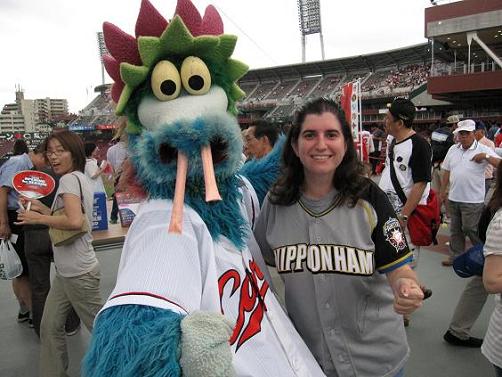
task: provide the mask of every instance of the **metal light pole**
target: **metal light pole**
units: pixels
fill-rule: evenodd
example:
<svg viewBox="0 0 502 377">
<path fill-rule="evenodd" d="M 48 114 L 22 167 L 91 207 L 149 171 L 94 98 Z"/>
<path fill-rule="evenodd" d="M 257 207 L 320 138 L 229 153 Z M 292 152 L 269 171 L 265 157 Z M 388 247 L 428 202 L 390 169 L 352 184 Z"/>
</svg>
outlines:
<svg viewBox="0 0 502 377">
<path fill-rule="evenodd" d="M 101 65 L 102 81 L 102 85 L 106 84 L 105 83 L 105 72 L 103 60 L 103 56 L 107 54 L 108 54 L 108 52 L 104 42 L 104 39 L 103 32 L 97 32 L 97 35 L 98 49 Z"/>
<path fill-rule="evenodd" d="M 321 47 L 322 61 L 325 57 L 324 52 L 324 45 L 323 41 L 321 21 L 320 4 L 320 0 L 297 0 L 299 23 L 299 27 L 301 32 L 302 52 L 302 62 L 306 62 L 306 36 L 310 34 L 319 34 Z"/>
</svg>

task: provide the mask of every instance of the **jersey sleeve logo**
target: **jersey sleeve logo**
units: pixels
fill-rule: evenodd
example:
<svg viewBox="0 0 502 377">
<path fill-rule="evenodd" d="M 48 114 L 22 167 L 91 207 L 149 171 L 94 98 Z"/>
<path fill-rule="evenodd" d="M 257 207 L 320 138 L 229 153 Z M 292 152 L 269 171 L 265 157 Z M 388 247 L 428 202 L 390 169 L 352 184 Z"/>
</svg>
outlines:
<svg viewBox="0 0 502 377">
<path fill-rule="evenodd" d="M 396 218 L 390 217 L 385 223 L 383 227 L 383 231 L 386 241 L 390 243 L 396 250 L 396 253 L 398 253 L 406 248 L 406 241 L 399 222 Z"/>
<path fill-rule="evenodd" d="M 219 277 L 218 281 L 221 311 L 224 315 L 224 302 L 228 302 L 237 290 L 239 294 L 238 314 L 233 333 L 229 341 L 232 346 L 236 344 L 236 353 L 242 345 L 256 335 L 261 332 L 261 325 L 264 315 L 267 310 L 265 303 L 265 297 L 269 289 L 269 285 L 257 264 L 252 259 L 249 263 L 249 268 L 246 268 L 246 275 L 243 280 L 238 271 L 234 269 L 228 270 Z M 232 285 L 228 297 L 225 296 L 225 288 L 228 284 Z"/>
</svg>

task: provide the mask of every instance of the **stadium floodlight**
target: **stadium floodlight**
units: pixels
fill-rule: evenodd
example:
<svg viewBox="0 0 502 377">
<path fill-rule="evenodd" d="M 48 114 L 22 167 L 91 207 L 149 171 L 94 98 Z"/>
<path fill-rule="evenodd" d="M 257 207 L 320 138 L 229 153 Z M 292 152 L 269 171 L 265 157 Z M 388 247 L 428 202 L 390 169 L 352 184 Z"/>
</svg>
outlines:
<svg viewBox="0 0 502 377">
<path fill-rule="evenodd" d="M 297 0 L 298 11 L 299 21 L 299 25 L 301 33 L 302 43 L 302 61 L 305 62 L 305 52 L 306 36 L 312 34 L 319 34 L 321 46 L 322 60 L 324 60 L 324 48 L 321 23 L 320 0 Z"/>
<path fill-rule="evenodd" d="M 104 70 L 103 56 L 109 53 L 108 52 L 104 40 L 103 32 L 97 32 L 98 51 L 101 64 L 102 78 L 102 85 L 106 84 L 105 83 Z"/>
</svg>

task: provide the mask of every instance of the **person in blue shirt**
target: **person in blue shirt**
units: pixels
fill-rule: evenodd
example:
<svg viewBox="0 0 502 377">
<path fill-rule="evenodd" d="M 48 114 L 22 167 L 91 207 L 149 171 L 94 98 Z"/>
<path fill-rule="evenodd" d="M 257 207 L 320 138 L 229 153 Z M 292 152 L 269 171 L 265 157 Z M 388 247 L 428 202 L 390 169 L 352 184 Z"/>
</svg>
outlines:
<svg viewBox="0 0 502 377">
<path fill-rule="evenodd" d="M 18 277 L 12 280 L 13 291 L 19 303 L 20 307 L 18 315 L 18 322 L 30 321 L 31 299 L 31 289 L 28 277 L 29 273 L 24 251 L 24 236 L 23 227 L 13 223 L 17 221 L 17 211 L 19 208 L 18 202 L 19 196 L 12 184 L 12 178 L 19 172 L 23 170 L 42 169 L 46 166 L 46 162 L 42 146 L 38 146 L 33 151 L 12 157 L 0 167 L 0 239 L 9 239 L 13 233 L 18 236 L 16 243 L 13 243 L 15 249 L 20 258 L 23 265 L 23 273 Z"/>
</svg>

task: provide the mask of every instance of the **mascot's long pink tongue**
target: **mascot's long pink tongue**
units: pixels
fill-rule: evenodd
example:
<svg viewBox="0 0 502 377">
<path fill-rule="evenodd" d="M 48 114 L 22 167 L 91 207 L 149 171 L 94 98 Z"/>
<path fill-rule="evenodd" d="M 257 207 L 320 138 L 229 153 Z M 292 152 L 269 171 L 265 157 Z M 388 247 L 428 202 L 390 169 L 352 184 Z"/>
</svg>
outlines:
<svg viewBox="0 0 502 377">
<path fill-rule="evenodd" d="M 186 155 L 178 151 L 177 170 L 173 207 L 170 224 L 168 229 L 169 233 L 182 233 L 182 223 L 184 199 L 186 179 L 188 167 L 188 160 Z M 212 201 L 221 200 L 216 183 L 215 175 L 213 165 L 211 151 L 209 146 L 204 146 L 201 151 L 201 156 L 203 167 L 206 195 L 206 201 Z"/>
<path fill-rule="evenodd" d="M 186 180 L 188 165 L 188 160 L 186 155 L 178 151 L 177 168 L 177 172 L 175 185 L 175 189 L 173 201 L 173 207 L 170 224 L 168 229 L 169 233 L 175 233 L 182 234 L 182 225 L 183 209 L 185 189 Z"/>
<path fill-rule="evenodd" d="M 217 188 L 213 164 L 211 151 L 209 146 L 204 146 L 201 150 L 201 156 L 203 167 L 205 185 L 206 195 L 206 202 L 222 200 L 219 193 Z"/>
</svg>

